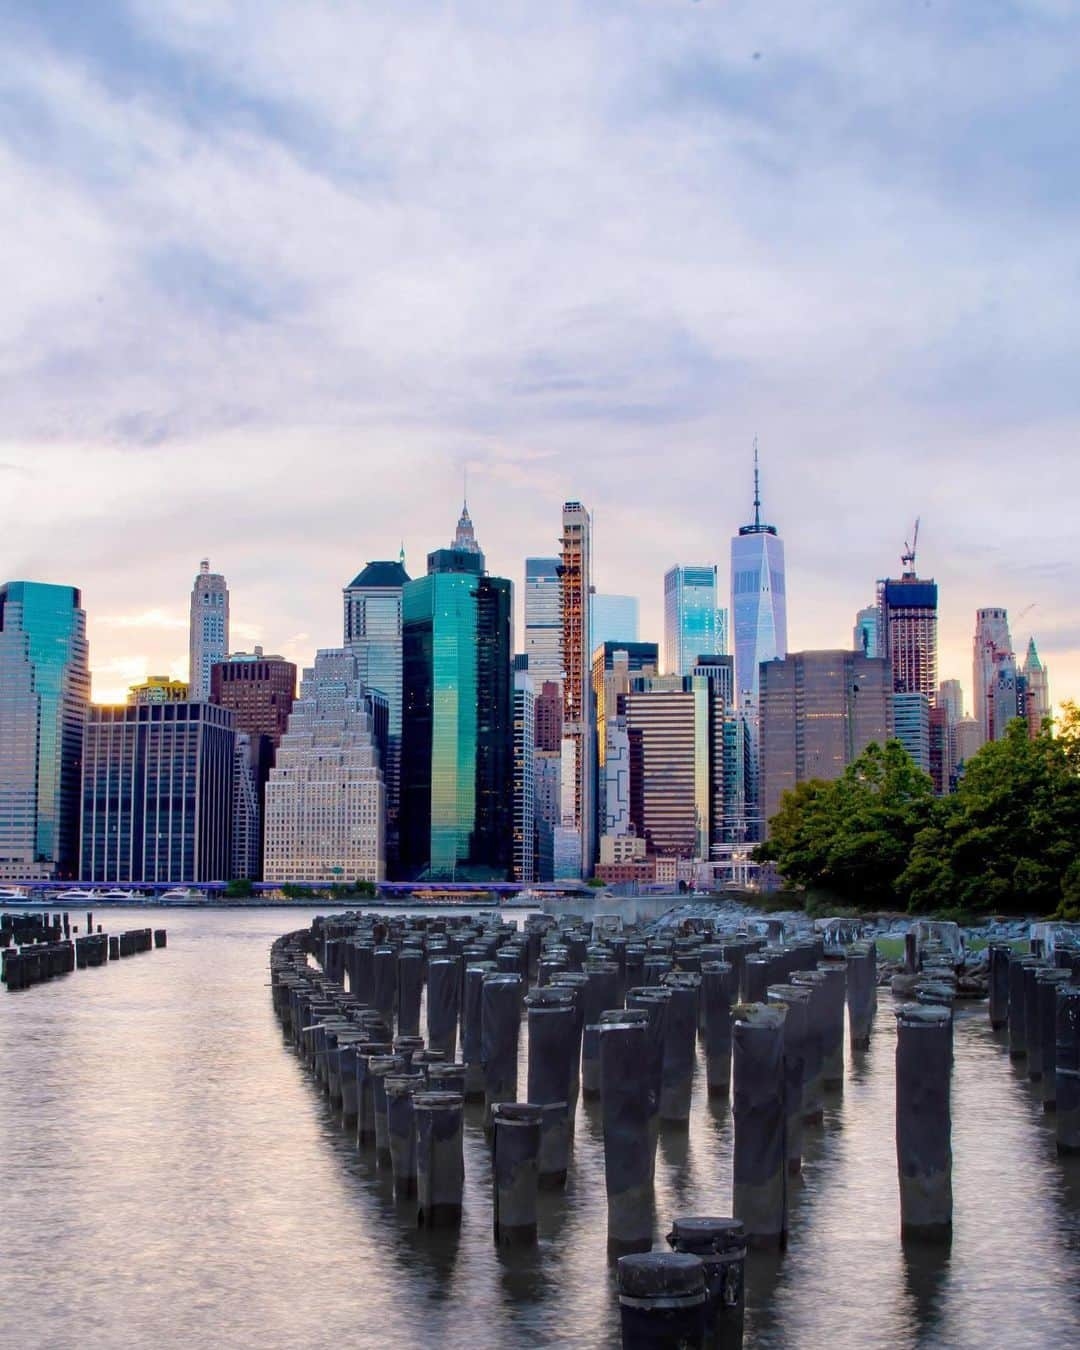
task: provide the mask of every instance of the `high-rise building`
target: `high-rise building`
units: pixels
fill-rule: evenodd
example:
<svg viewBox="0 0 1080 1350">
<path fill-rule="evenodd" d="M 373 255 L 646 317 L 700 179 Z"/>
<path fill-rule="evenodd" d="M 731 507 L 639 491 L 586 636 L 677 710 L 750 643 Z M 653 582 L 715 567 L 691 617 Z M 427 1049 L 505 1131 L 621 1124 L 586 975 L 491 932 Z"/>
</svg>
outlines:
<svg viewBox="0 0 1080 1350">
<path fill-rule="evenodd" d="M 536 848 L 536 876 L 538 881 L 552 881 L 555 875 L 554 837 L 556 829 L 561 827 L 561 748 L 554 750 L 536 749 L 534 757 Z"/>
<path fill-rule="evenodd" d="M 963 768 L 974 756 L 984 744 L 980 725 L 977 719 L 971 716 L 964 716 L 957 724 L 955 730 L 956 749 L 955 754 L 954 775 L 962 772 Z"/>
<path fill-rule="evenodd" d="M 625 758 L 628 753 L 625 718 L 620 715 L 620 698 L 629 691 L 631 678 L 636 674 L 658 674 L 658 649 L 655 643 L 608 641 L 596 647 L 593 654 L 592 685 L 596 719 L 598 764 L 597 835 L 625 833 L 629 828 L 629 813 L 627 764 Z M 613 753 L 618 761 L 608 773 L 608 753 Z"/>
<path fill-rule="evenodd" d="M 639 629 L 639 600 L 633 596 L 604 594 L 593 594 L 590 598 L 590 653 L 595 651 L 598 646 L 608 641 L 625 642 L 637 642 Z"/>
<path fill-rule="evenodd" d="M 940 792 L 953 792 L 956 787 L 956 774 L 960 759 L 958 740 L 958 727 L 964 716 L 964 703 L 962 687 L 957 679 L 942 680 L 939 687 L 935 714 L 942 713 L 937 723 L 944 726 L 945 740 L 941 773 L 942 783 Z M 933 743 L 931 772 L 937 786 L 934 763 L 935 753 Z M 932 742 L 934 737 L 935 720 L 932 716 Z"/>
<path fill-rule="evenodd" d="M 535 713 L 536 717 L 535 742 L 537 750 L 560 753 L 561 748 L 563 721 L 563 710 L 561 682 L 545 680 L 535 698 Z"/>
<path fill-rule="evenodd" d="M 15 580 L 0 586 L 0 880 L 35 880 L 75 877 L 79 860 L 79 828 L 83 730 L 90 696 L 87 640 L 80 591 L 71 587 Z"/>
<path fill-rule="evenodd" d="M 759 675 L 761 663 L 784 658 L 787 653 L 786 592 L 784 548 L 775 526 L 762 522 L 757 446 L 755 440 L 754 459 L 754 521 L 741 527 L 731 542 L 731 609 L 734 631 L 736 702 L 744 721 L 743 733 L 746 749 L 745 813 L 748 839 L 760 838 L 764 827 L 759 780 L 760 756 L 759 725 Z"/>
<path fill-rule="evenodd" d="M 532 557 L 525 560 L 524 622 L 525 626 L 525 653 L 528 658 L 528 669 L 537 692 L 548 682 L 556 684 L 561 692 L 564 665 L 562 650 L 563 632 L 559 559 L 555 557 Z"/>
<path fill-rule="evenodd" d="M 215 663 L 211 670 L 210 702 L 233 710 L 236 730 L 250 735 L 267 737 L 275 750 L 287 728 L 289 715 L 295 698 L 297 670 L 295 664 L 278 655 L 265 655 L 261 647 L 256 647 L 254 653 L 234 653 L 223 661 Z"/>
<path fill-rule="evenodd" d="M 230 879 L 233 865 L 233 821 L 237 739 L 231 712 L 200 701 L 91 707 L 85 727 L 82 790 L 82 880 L 95 883 L 134 884 L 196 884 Z"/>
<path fill-rule="evenodd" d="M 168 675 L 150 675 L 140 683 L 130 686 L 127 701 L 130 705 L 178 702 L 189 702 L 189 686 L 185 681 L 177 680 Z"/>
<path fill-rule="evenodd" d="M 410 578 L 405 568 L 403 550 L 398 560 L 369 562 L 344 590 L 344 646 L 356 656 L 360 680 L 368 687 L 382 692 L 387 699 L 389 720 L 384 768 L 386 791 L 387 829 L 386 850 L 389 875 L 396 875 L 398 861 L 403 690 L 402 593 Z M 472 524 L 464 507 L 454 544 L 465 552 L 479 552 Z"/>
<path fill-rule="evenodd" d="M 368 690 L 360 680 L 356 655 L 344 649 L 318 651 L 313 667 L 306 669 L 266 787 L 264 866 L 265 880 L 275 882 L 382 881 L 385 877 L 385 789 L 376 721 L 389 719 L 385 696 Z"/>
<path fill-rule="evenodd" d="M 938 690 L 937 705 L 945 710 L 950 725 L 955 725 L 964 717 L 964 703 L 962 687 L 959 680 L 953 679 L 948 679 L 941 682 Z"/>
<path fill-rule="evenodd" d="M 1009 722 L 1022 714 L 1016 657 L 1013 651 L 1006 609 L 998 607 L 988 607 L 977 610 L 973 650 L 973 673 L 974 715 L 980 726 L 983 742 L 1001 739 Z"/>
<path fill-rule="evenodd" d="M 578 836 L 580 856 L 578 875 L 590 875 L 595 853 L 594 789 L 596 752 L 589 641 L 591 585 L 591 518 L 580 502 L 568 501 L 563 505 L 560 571 L 564 669 L 564 714 L 562 772 L 563 812 L 562 827 Z M 569 867 L 572 849 L 566 840 L 560 856 Z"/>
<path fill-rule="evenodd" d="M 893 735 L 905 748 L 918 768 L 929 775 L 932 769 L 931 742 L 931 715 L 933 711 L 925 693 L 894 693 L 892 697 L 893 705 Z M 935 782 L 935 789 L 941 793 L 940 769 Z"/>
<path fill-rule="evenodd" d="M 1030 637 L 1022 672 L 1024 683 L 1024 714 L 1028 722 L 1029 733 L 1033 739 L 1041 732 L 1044 721 L 1052 715 L 1048 670 L 1042 663 L 1037 650 L 1034 637 Z"/>
<path fill-rule="evenodd" d="M 853 635 L 853 649 L 869 657 L 881 656 L 879 636 L 879 611 L 877 605 L 862 608 L 857 612 Z"/>
<path fill-rule="evenodd" d="M 753 777 L 749 760 L 750 748 L 747 733 L 747 719 L 735 701 L 734 657 L 728 655 L 699 654 L 692 674 L 709 678 L 723 701 L 724 714 L 723 787 L 723 818 L 719 842 L 725 844 L 741 844 L 750 838 L 751 821 L 748 816 L 747 785 Z"/>
<path fill-rule="evenodd" d="M 214 664 L 225 659 L 229 649 L 229 592 L 223 575 L 211 572 L 209 560 L 203 559 L 192 589 L 190 609 L 189 660 L 189 679 L 190 699 L 197 701 L 207 701 L 210 695 L 211 671 Z"/>
<path fill-rule="evenodd" d="M 906 546 L 902 558 L 903 569 L 900 579 L 880 579 L 877 588 L 878 627 L 878 655 L 889 661 L 893 693 L 924 693 L 930 706 L 934 706 L 937 694 L 938 671 L 938 589 L 934 579 L 918 578 L 915 569 L 915 546 Z"/>
<path fill-rule="evenodd" d="M 714 843 L 720 842 L 723 824 L 723 761 L 724 703 L 710 679 L 703 676 L 633 676 L 629 692 L 621 697 L 628 740 L 631 833 L 644 837 L 650 854 L 708 861 Z"/>
<path fill-rule="evenodd" d="M 511 581 L 485 574 L 482 552 L 454 547 L 429 554 L 427 576 L 409 582 L 403 589 L 403 701 L 401 867 L 406 877 L 447 880 L 488 880 L 508 877 L 512 866 L 513 804 L 513 733 L 511 704 L 512 586 Z"/>
<path fill-rule="evenodd" d="M 891 673 L 887 661 L 852 651 L 827 650 L 791 653 L 786 658 L 761 663 L 761 779 L 762 801 L 766 822 L 777 813 L 784 793 L 811 779 L 836 780 L 844 770 L 871 742 L 885 743 L 893 734 Z"/>
<path fill-rule="evenodd" d="M 229 875 L 231 879 L 261 880 L 262 874 L 264 804 L 263 799 L 264 784 L 260 780 L 261 757 L 256 742 L 268 742 L 266 737 L 253 737 L 247 733 L 237 731 L 235 745 L 233 785 L 231 859 Z M 266 770 L 267 777 L 271 766 L 267 761 Z"/>
<path fill-rule="evenodd" d="M 726 610 L 718 609 L 717 569 L 715 565 L 709 566 L 678 565 L 669 569 L 664 578 L 664 661 L 666 674 L 690 675 L 699 656 L 703 654 L 726 654 Z"/>
<path fill-rule="evenodd" d="M 535 856 L 536 852 L 535 780 L 534 767 L 535 701 L 531 680 L 527 672 L 517 672 L 514 676 L 513 701 L 513 838 L 512 877 L 514 881 L 531 882 L 536 880 Z"/>
</svg>

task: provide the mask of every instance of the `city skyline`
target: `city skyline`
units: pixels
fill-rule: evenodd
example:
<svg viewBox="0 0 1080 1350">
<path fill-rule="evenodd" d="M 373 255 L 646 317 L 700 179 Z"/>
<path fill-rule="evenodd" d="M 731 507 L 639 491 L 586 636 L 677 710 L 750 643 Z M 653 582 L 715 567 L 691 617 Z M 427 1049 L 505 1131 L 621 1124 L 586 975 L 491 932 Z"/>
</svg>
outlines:
<svg viewBox="0 0 1080 1350">
<path fill-rule="evenodd" d="M 114 697 L 149 672 L 184 674 L 185 598 L 197 559 L 208 554 L 230 582 L 234 647 L 262 644 L 302 665 L 337 636 L 341 585 L 369 560 L 397 558 L 402 538 L 414 569 L 445 532 L 469 467 L 469 504 L 493 572 L 520 582 L 523 556 L 557 552 L 552 512 L 567 498 L 591 505 L 597 590 L 639 596 L 642 637 L 661 639 L 662 574 L 683 561 L 725 564 L 727 536 L 747 514 L 749 445 L 761 437 L 764 500 L 786 543 L 790 649 L 848 647 L 851 622 L 922 516 L 920 569 L 941 585 L 941 676 L 970 681 L 971 624 L 977 608 L 1007 607 L 1019 651 L 1033 632 L 1059 698 L 1080 693 L 1080 616 L 1072 533 L 1080 502 L 1075 383 L 1080 327 L 1062 280 L 1075 270 L 1076 206 L 1070 59 L 1080 22 L 1058 5 L 834 6 L 809 25 L 799 5 L 676 3 L 560 7 L 557 13 L 461 4 L 448 53 L 441 5 L 412 6 L 407 43 L 394 42 L 378 8 L 274 5 L 272 19 L 243 7 L 130 4 L 94 13 L 11 0 L 0 19 L 12 71 L 0 182 L 18 208 L 3 225 L 12 281 L 0 326 L 6 374 L 0 481 L 9 510 L 2 572 L 83 590 L 98 696 Z M 1041 491 L 1017 467 L 1038 466 Z"/>
</svg>

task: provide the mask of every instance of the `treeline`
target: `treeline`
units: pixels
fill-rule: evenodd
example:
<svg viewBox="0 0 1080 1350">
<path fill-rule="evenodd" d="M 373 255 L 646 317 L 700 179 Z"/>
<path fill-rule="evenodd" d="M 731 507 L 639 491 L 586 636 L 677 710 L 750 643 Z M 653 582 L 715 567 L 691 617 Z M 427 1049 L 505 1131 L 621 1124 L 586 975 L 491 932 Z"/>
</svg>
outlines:
<svg viewBox="0 0 1080 1350">
<path fill-rule="evenodd" d="M 826 896 L 832 902 L 864 910 L 954 911 L 958 913 L 1049 914 L 1080 920 L 1080 709 L 1067 703 L 1059 720 L 1032 739 L 1023 720 L 1012 722 L 1002 740 L 986 744 L 967 764 L 956 794 L 937 799 L 930 781 L 898 741 L 870 745 L 836 782 L 811 781 L 786 794 L 778 813 L 770 821 L 770 839 L 754 851 L 758 861 L 774 861 L 787 884 Z"/>
</svg>

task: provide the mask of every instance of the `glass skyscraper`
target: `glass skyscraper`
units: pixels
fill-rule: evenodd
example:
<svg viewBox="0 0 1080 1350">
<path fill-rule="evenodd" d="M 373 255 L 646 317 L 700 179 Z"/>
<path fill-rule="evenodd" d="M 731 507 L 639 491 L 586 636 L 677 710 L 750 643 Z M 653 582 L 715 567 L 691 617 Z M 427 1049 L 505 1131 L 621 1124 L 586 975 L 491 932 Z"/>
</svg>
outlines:
<svg viewBox="0 0 1080 1350">
<path fill-rule="evenodd" d="M 72 587 L 16 580 L 0 587 L 0 879 L 71 878 L 77 874 L 83 731 L 90 695 L 87 640 L 80 591 Z"/>
<path fill-rule="evenodd" d="M 634 642 L 638 641 L 639 619 L 639 601 L 635 596 L 595 594 L 591 597 L 590 610 L 590 654 L 605 642 Z"/>
<path fill-rule="evenodd" d="M 726 654 L 727 630 L 727 612 L 717 608 L 717 566 L 688 566 L 678 565 L 670 569 L 664 576 L 665 654 L 666 673 L 686 676 L 691 674 L 699 656 Z"/>
<path fill-rule="evenodd" d="M 540 692 L 545 682 L 556 682 L 561 690 L 564 668 L 562 651 L 563 631 L 559 561 L 558 557 L 534 557 L 525 559 L 525 590 L 524 599 L 525 653 L 528 658 L 528 669 L 536 694 Z"/>
<path fill-rule="evenodd" d="M 513 816 L 513 737 L 511 667 L 512 590 L 511 581 L 483 574 L 483 554 L 454 547 L 429 554 L 427 576 L 407 583 L 402 592 L 403 646 L 403 720 L 400 848 L 402 871 L 407 877 L 440 880 L 489 880 L 509 877 L 512 864 Z"/>
</svg>

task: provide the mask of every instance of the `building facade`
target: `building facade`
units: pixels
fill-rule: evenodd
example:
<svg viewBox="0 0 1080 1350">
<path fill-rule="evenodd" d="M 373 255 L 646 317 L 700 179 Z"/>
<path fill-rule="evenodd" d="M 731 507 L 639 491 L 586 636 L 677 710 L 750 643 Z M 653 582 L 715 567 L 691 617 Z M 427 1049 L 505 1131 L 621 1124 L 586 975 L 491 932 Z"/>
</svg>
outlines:
<svg viewBox="0 0 1080 1350">
<path fill-rule="evenodd" d="M 189 637 L 189 681 L 190 699 L 197 701 L 210 699 L 211 672 L 214 664 L 225 659 L 229 649 L 229 592 L 223 575 L 211 572 L 209 560 L 203 559 L 191 593 Z"/>
<path fill-rule="evenodd" d="M 882 655 L 879 637 L 879 608 L 875 605 L 861 609 L 857 612 L 853 635 L 853 649 L 869 657 L 876 657 Z"/>
<path fill-rule="evenodd" d="M 427 576 L 407 583 L 403 591 L 403 704 L 401 863 L 403 874 L 410 878 L 457 880 L 505 879 L 511 872 L 513 823 L 511 674 L 512 586 L 509 580 L 485 575 L 481 552 L 452 548 L 429 555 Z"/>
<path fill-rule="evenodd" d="M 525 653 L 528 658 L 528 668 L 537 692 L 548 682 L 555 683 L 561 693 L 564 666 L 562 650 L 563 631 L 561 603 L 560 560 L 556 557 L 533 557 L 525 560 L 524 622 L 525 626 Z"/>
<path fill-rule="evenodd" d="M 1042 663 L 1038 653 L 1034 637 L 1029 642 L 1022 671 L 1024 686 L 1024 701 L 1023 714 L 1027 719 L 1030 737 L 1034 738 L 1041 732 L 1044 721 L 1052 715 L 1052 708 L 1048 670 Z"/>
<path fill-rule="evenodd" d="M 231 712 L 200 701 L 91 707 L 86 724 L 83 751 L 81 878 L 90 883 L 137 884 L 194 884 L 231 879 L 234 858 L 232 851 L 236 752 L 236 736 Z"/>
<path fill-rule="evenodd" d="M 90 695 L 87 640 L 80 592 L 76 588 L 15 580 L 0 587 L 0 880 L 41 880 L 77 876 L 83 735 Z"/>
<path fill-rule="evenodd" d="M 932 713 L 936 712 L 924 693 L 893 693 L 893 735 L 905 748 L 919 769 L 935 778 L 935 790 L 940 794 L 942 790 L 941 775 L 943 765 L 939 762 L 938 775 L 932 775 L 933 763 L 931 736 L 932 730 Z"/>
<path fill-rule="evenodd" d="M 595 779 L 596 751 L 589 640 L 591 630 L 590 605 L 592 587 L 591 518 L 582 503 L 568 500 L 563 506 L 560 569 L 564 667 L 563 788 L 562 830 L 577 834 L 580 858 L 577 874 L 585 877 L 591 874 L 595 844 Z M 565 866 L 572 868 L 572 845 L 565 838 L 560 855 Z"/>
<path fill-rule="evenodd" d="M 1002 738 L 1009 721 L 1021 714 L 1016 656 L 1013 651 L 1006 609 L 998 607 L 988 607 L 977 610 L 973 650 L 973 689 L 974 715 L 980 727 L 983 743 Z"/>
<path fill-rule="evenodd" d="M 151 675 L 140 683 L 130 686 L 127 700 L 129 704 L 175 703 L 188 702 L 190 698 L 189 686 L 185 681 L 177 680 L 167 675 Z"/>
<path fill-rule="evenodd" d="M 529 883 L 536 881 L 536 791 L 534 767 L 535 751 L 535 700 L 528 672 L 517 672 L 514 677 L 512 716 L 513 721 L 513 835 L 512 880 Z"/>
<path fill-rule="evenodd" d="M 263 877 L 269 882 L 383 881 L 385 877 L 385 789 L 376 723 L 379 710 L 385 721 L 388 707 L 381 693 L 376 699 L 359 678 L 357 658 L 344 648 L 318 651 L 313 668 L 306 669 L 266 787 Z"/>
<path fill-rule="evenodd" d="M 690 675 L 700 655 L 726 654 L 726 612 L 718 608 L 717 566 L 689 566 L 679 565 L 669 569 L 664 578 L 664 661 L 666 674 Z"/>
<path fill-rule="evenodd" d="M 595 652 L 597 646 L 609 641 L 624 642 L 637 642 L 639 630 L 639 603 L 637 597 L 624 595 L 594 594 L 590 597 L 590 631 L 589 652 Z"/>
<path fill-rule="evenodd" d="M 933 579 L 919 579 L 913 571 L 907 571 L 898 579 L 886 579 L 878 582 L 878 624 L 879 654 L 889 661 L 893 693 L 923 693 L 932 707 L 936 700 L 938 680 L 938 588 Z"/>
<path fill-rule="evenodd" d="M 885 743 L 893 735 L 893 709 L 890 665 L 882 658 L 868 658 L 855 651 L 829 650 L 792 653 L 783 659 L 761 663 L 761 783 L 762 801 L 766 822 L 778 812 L 784 793 L 811 779 L 834 780 L 842 776 L 845 769 L 871 742 Z"/>
</svg>

